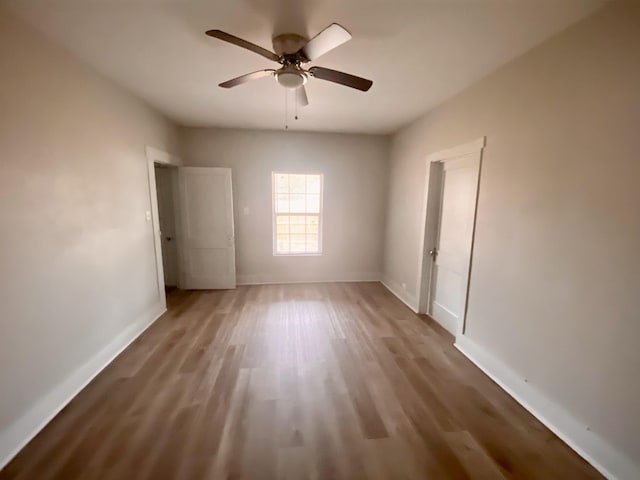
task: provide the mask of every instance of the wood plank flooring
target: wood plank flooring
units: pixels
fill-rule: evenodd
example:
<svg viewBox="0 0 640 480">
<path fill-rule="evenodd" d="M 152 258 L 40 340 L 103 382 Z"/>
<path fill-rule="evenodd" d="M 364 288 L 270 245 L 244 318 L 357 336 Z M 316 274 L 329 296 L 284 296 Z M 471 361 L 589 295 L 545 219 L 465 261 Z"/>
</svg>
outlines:
<svg viewBox="0 0 640 480">
<path fill-rule="evenodd" d="M 365 479 L 600 479 L 599 474 L 452 347 L 453 338 L 427 317 L 414 315 L 379 283 L 330 284 L 255 286 L 212 292 L 174 291 L 168 298 L 169 310 L 84 390 L 0 473 L 0 479 Z"/>
</svg>

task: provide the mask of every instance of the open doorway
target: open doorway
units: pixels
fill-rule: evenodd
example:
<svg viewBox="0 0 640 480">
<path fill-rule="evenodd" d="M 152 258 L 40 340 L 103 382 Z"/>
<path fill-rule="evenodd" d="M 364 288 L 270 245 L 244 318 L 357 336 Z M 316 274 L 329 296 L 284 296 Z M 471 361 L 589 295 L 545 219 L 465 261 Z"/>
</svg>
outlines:
<svg viewBox="0 0 640 480">
<path fill-rule="evenodd" d="M 425 223 L 421 274 L 419 280 L 419 312 L 428 314 L 455 336 L 464 334 L 468 300 L 469 281 L 470 279 L 482 151 L 485 141 L 484 137 L 476 141 L 429 155 L 427 159 L 427 191 L 425 197 Z"/>
<path fill-rule="evenodd" d="M 177 187 L 177 167 L 169 165 L 155 163 L 154 165 L 158 211 L 163 272 L 165 291 L 169 291 L 178 287 L 178 268 L 177 229 L 177 200 L 178 196 Z"/>
<path fill-rule="evenodd" d="M 180 247 L 177 234 L 180 230 L 180 219 L 177 211 L 178 203 L 178 167 L 182 166 L 182 162 L 179 158 L 157 149 L 150 147 L 146 147 L 146 151 L 148 171 L 149 197 L 151 206 L 150 219 L 152 223 L 154 243 L 158 298 L 162 305 L 166 307 L 166 287 L 171 288 L 180 287 Z"/>
</svg>

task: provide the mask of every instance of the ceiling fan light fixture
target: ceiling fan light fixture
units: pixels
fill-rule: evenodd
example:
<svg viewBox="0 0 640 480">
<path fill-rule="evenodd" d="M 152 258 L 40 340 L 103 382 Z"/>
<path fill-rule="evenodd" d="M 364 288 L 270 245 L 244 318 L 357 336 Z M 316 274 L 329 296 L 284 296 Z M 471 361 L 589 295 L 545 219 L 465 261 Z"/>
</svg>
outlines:
<svg viewBox="0 0 640 480">
<path fill-rule="evenodd" d="M 305 73 L 300 71 L 290 70 L 284 70 L 276 71 L 275 76 L 278 83 L 282 86 L 289 89 L 296 89 L 304 85 L 307 81 L 307 77 Z"/>
</svg>

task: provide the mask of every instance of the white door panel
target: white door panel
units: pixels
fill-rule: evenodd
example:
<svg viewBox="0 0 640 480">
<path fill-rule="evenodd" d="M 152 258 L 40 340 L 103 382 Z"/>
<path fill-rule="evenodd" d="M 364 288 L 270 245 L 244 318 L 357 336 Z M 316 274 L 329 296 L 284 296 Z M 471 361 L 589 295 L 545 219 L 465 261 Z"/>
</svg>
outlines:
<svg viewBox="0 0 640 480">
<path fill-rule="evenodd" d="M 479 166 L 479 158 L 475 155 L 467 155 L 457 159 L 445 162 L 442 177 L 442 191 L 438 237 L 436 248 L 436 254 L 432 271 L 430 314 L 451 333 L 457 334 L 461 330 L 465 309 L 476 203 Z"/>
<path fill-rule="evenodd" d="M 230 270 L 231 264 L 229 261 L 226 247 L 218 249 L 192 249 L 189 258 L 189 270 L 193 278 L 201 281 L 210 277 L 212 272 L 222 272 L 226 277 L 232 273 Z"/>
<path fill-rule="evenodd" d="M 236 283 L 232 190 L 231 177 L 231 169 L 219 168 L 180 167 L 179 172 L 180 181 L 181 211 L 181 221 L 183 233 L 183 261 L 184 289 L 224 289 L 235 288 Z"/>
</svg>

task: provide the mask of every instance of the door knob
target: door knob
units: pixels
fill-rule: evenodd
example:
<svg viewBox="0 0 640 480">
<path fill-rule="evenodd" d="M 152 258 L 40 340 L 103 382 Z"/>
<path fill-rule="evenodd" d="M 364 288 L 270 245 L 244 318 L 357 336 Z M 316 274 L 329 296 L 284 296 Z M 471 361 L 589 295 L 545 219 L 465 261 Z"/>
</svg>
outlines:
<svg viewBox="0 0 640 480">
<path fill-rule="evenodd" d="M 438 252 L 436 248 L 434 248 L 430 250 L 429 253 L 432 257 L 436 257 Z"/>
</svg>

